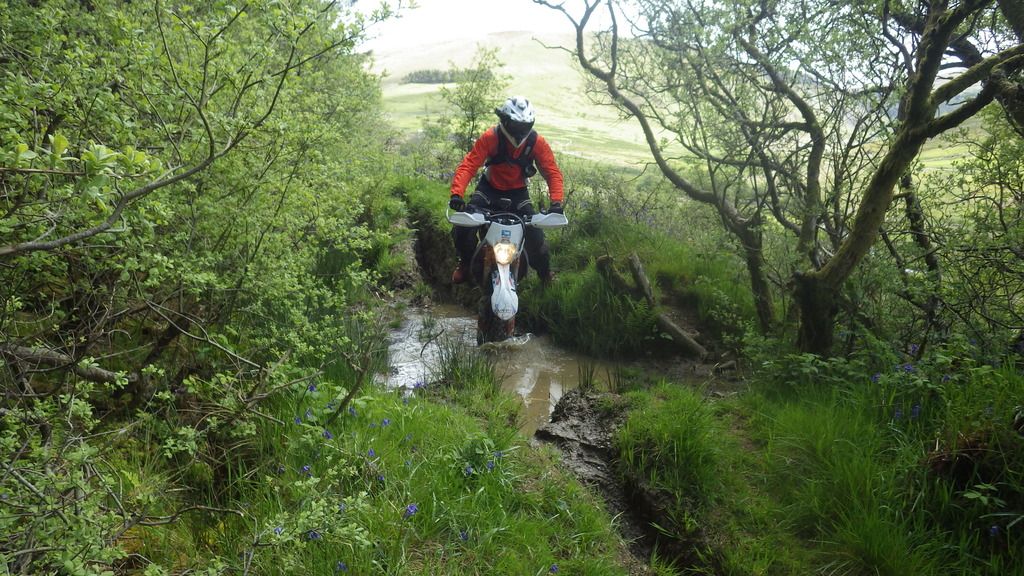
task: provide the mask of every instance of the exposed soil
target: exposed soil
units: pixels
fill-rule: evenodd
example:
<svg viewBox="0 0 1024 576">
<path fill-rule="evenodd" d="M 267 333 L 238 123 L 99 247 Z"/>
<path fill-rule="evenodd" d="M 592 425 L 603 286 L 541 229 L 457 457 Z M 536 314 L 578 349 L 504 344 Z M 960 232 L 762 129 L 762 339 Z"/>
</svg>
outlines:
<svg viewBox="0 0 1024 576">
<path fill-rule="evenodd" d="M 669 537 L 656 529 L 655 525 L 669 525 L 668 512 L 674 504 L 670 495 L 646 485 L 639 479 L 624 478 L 616 466 L 616 456 L 612 443 L 614 435 L 626 418 L 625 403 L 619 395 L 576 389 L 565 394 L 556 406 L 550 422 L 538 429 L 534 436 L 536 441 L 553 444 L 562 454 L 562 462 L 579 480 L 599 493 L 605 501 L 608 513 L 616 519 L 616 526 L 628 545 L 631 556 L 626 562 L 631 575 L 650 574 L 648 562 L 656 549 L 660 558 L 670 561 L 678 567 L 693 566 L 698 563 L 697 551 L 700 544 L 699 534 L 693 540 L 685 541 Z"/>
<path fill-rule="evenodd" d="M 618 519 L 617 527 L 624 538 L 629 544 L 633 557 L 630 562 L 631 574 L 647 574 L 646 559 L 650 558 L 652 544 L 647 536 L 643 519 L 637 517 L 628 499 L 615 467 L 612 440 L 614 433 L 623 423 L 626 415 L 624 411 L 610 409 L 615 399 L 609 394 L 584 393 L 577 389 L 564 395 L 556 406 L 549 423 L 536 431 L 534 438 L 539 441 L 552 444 L 561 451 L 563 464 L 582 482 L 598 492 L 605 500 L 609 514 Z"/>
<path fill-rule="evenodd" d="M 707 564 L 714 561 L 698 554 L 707 548 L 701 533 L 691 534 L 682 539 L 670 536 L 655 527 L 672 525 L 670 510 L 677 507 L 672 495 L 652 487 L 639 478 L 628 477 L 618 468 L 612 439 L 627 418 L 626 401 L 616 394 L 576 389 L 565 394 L 555 407 L 549 423 L 539 428 L 534 437 L 536 441 L 550 443 L 561 451 L 563 464 L 582 482 L 598 492 L 605 501 L 609 514 L 617 519 L 617 527 L 628 544 L 632 557 L 628 563 L 631 574 L 650 574 L 648 563 L 654 552 L 678 568 L 693 567 L 718 573 L 717 566 Z M 640 359 L 623 363 L 625 367 L 638 368 L 647 373 L 702 390 L 708 397 L 719 398 L 734 395 L 746 389 L 746 383 L 739 375 L 737 362 L 712 352 L 709 356 L 716 358 L 703 361 L 678 357 Z M 692 335 L 697 336 L 696 315 L 682 309 L 665 307 L 665 313 Z"/>
</svg>

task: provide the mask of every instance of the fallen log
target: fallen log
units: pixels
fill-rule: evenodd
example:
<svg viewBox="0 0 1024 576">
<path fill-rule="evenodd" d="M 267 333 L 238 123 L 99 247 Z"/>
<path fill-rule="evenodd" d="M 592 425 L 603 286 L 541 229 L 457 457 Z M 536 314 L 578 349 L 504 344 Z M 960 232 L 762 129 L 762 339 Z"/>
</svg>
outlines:
<svg viewBox="0 0 1024 576">
<path fill-rule="evenodd" d="M 665 314 L 657 311 L 658 305 L 654 297 L 650 282 L 636 253 L 632 253 L 629 258 L 632 275 L 637 286 L 632 285 L 625 277 L 614 268 L 612 257 L 607 255 L 599 257 L 596 263 L 598 271 L 607 279 L 614 289 L 626 293 L 635 298 L 644 298 L 656 314 L 656 323 L 660 330 L 667 334 L 688 354 L 703 359 L 708 355 L 707 350 L 688 333 L 680 327 Z"/>
<path fill-rule="evenodd" d="M 608 281 L 612 288 L 619 292 L 625 293 L 637 299 L 645 297 L 643 292 L 634 286 L 613 266 L 614 262 L 613 258 L 608 255 L 602 255 L 596 261 L 596 267 L 600 274 Z"/>
</svg>

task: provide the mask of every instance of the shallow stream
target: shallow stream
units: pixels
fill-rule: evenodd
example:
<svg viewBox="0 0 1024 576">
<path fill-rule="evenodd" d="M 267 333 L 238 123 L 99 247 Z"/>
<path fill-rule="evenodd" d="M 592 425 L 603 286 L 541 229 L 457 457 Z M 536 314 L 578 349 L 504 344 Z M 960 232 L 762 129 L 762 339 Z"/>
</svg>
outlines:
<svg viewBox="0 0 1024 576">
<path fill-rule="evenodd" d="M 603 380 L 611 364 L 559 349 L 547 337 L 526 334 L 506 343 L 485 345 L 487 353 L 494 355 L 497 373 L 505 390 L 516 393 L 522 400 L 524 407 L 524 422 L 520 431 L 529 437 L 541 426 L 548 422 L 555 405 L 564 393 L 579 386 L 582 372 L 589 372 L 596 375 L 598 380 Z M 469 347 L 475 347 L 476 318 L 469 310 L 456 305 L 438 305 L 427 309 L 407 309 L 403 323 L 391 332 L 389 343 L 391 371 L 387 378 L 387 385 L 392 388 L 412 388 L 419 382 L 430 382 L 439 360 L 439 339 L 450 338 Z"/>
</svg>

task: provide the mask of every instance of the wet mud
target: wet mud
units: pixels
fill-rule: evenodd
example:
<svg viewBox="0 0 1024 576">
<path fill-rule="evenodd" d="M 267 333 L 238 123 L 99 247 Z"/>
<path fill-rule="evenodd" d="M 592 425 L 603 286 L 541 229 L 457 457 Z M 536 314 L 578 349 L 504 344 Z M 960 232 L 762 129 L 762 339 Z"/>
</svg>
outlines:
<svg viewBox="0 0 1024 576">
<path fill-rule="evenodd" d="M 591 391 L 574 390 L 563 397 L 554 410 L 550 422 L 540 427 L 534 437 L 536 441 L 549 443 L 558 448 L 562 455 L 562 463 L 582 482 L 598 493 L 605 501 L 608 513 L 616 519 L 616 526 L 627 544 L 632 558 L 629 563 L 631 575 L 648 574 L 650 570 L 647 564 L 655 551 L 661 559 L 672 562 L 676 567 L 695 566 L 698 562 L 695 552 L 700 542 L 681 540 L 668 536 L 656 529 L 656 525 L 668 525 L 668 514 L 673 504 L 670 495 L 649 486 L 639 479 L 625 477 L 617 468 L 613 441 L 615 433 L 625 420 L 624 401 L 618 395 Z"/>
<path fill-rule="evenodd" d="M 555 346 L 548 337 L 526 334 L 504 343 L 484 345 L 483 352 L 490 355 L 495 362 L 495 369 L 504 390 L 515 393 L 523 402 L 523 423 L 519 431 L 529 437 L 541 426 L 548 422 L 557 404 L 565 393 L 578 387 L 582 378 L 586 381 L 588 373 L 603 374 L 612 367 L 607 362 L 569 352 Z M 439 360 L 441 340 L 445 338 L 467 347 L 476 347 L 476 320 L 464 307 L 453 305 L 438 305 L 428 308 L 411 308 L 406 311 L 402 324 L 391 333 L 389 344 L 390 370 L 385 382 L 389 388 L 412 388 L 418 383 L 430 383 Z"/>
</svg>

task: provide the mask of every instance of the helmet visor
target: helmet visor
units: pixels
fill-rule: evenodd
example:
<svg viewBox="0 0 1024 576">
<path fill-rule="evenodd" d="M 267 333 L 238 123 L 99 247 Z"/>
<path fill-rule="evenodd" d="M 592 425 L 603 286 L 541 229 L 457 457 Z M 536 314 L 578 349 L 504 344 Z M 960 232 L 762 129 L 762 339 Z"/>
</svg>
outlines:
<svg viewBox="0 0 1024 576">
<path fill-rule="evenodd" d="M 529 135 L 533 127 L 533 122 L 520 122 L 509 119 L 504 122 L 505 128 L 509 133 L 511 135 L 518 140 L 521 140 Z"/>
</svg>

